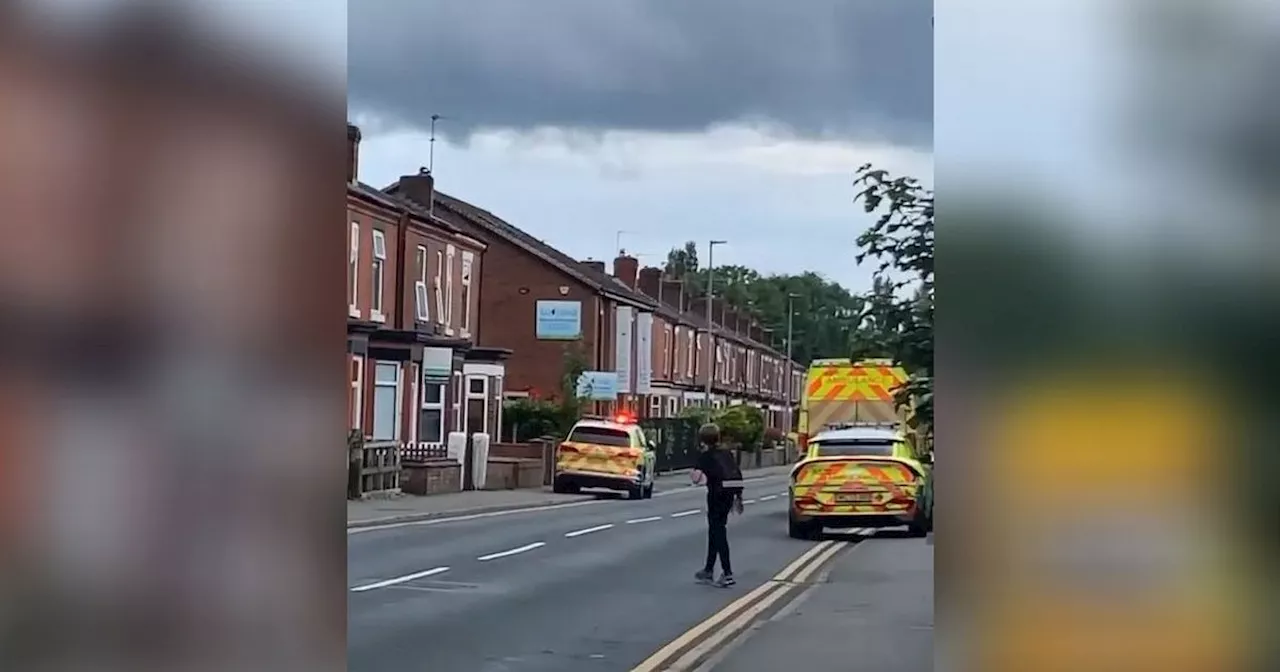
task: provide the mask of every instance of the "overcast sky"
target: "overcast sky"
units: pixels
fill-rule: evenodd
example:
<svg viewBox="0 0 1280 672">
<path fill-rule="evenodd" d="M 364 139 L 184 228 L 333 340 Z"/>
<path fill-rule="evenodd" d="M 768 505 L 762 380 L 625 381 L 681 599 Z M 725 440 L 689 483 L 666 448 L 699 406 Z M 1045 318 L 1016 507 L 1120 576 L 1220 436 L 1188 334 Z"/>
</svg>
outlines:
<svg viewBox="0 0 1280 672">
<path fill-rule="evenodd" d="M 703 250 L 711 237 L 731 241 L 717 250 L 716 263 L 741 263 L 765 272 L 818 271 L 858 292 L 868 287 L 869 270 L 854 268 L 854 240 L 868 220 L 851 201 L 853 170 L 865 162 L 932 182 L 933 89 L 932 4 L 927 0 L 811 0 L 793 4 L 759 0 L 704 0 L 694 3 L 647 0 L 435 0 L 419 3 L 394 0 L 352 2 L 348 22 L 348 116 L 362 127 L 361 179 L 379 187 L 428 164 L 430 116 L 440 114 L 434 170 L 439 188 L 493 212 L 577 258 L 612 259 L 620 230 L 622 246 L 648 263 L 660 264 L 668 249 L 694 238 Z"/>
</svg>

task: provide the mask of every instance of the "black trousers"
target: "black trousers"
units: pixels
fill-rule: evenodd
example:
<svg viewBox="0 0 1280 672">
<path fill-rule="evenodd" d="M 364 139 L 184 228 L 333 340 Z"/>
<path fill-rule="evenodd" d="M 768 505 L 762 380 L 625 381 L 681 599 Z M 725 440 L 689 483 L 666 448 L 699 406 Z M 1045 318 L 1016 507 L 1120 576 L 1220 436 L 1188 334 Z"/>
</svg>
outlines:
<svg viewBox="0 0 1280 672">
<path fill-rule="evenodd" d="M 733 506 L 733 497 L 726 495 L 713 495 L 709 494 L 707 498 L 708 542 L 706 561 L 704 567 L 705 572 L 713 572 L 717 557 L 723 573 L 728 574 L 732 573 L 727 531 L 727 522 Z"/>
</svg>

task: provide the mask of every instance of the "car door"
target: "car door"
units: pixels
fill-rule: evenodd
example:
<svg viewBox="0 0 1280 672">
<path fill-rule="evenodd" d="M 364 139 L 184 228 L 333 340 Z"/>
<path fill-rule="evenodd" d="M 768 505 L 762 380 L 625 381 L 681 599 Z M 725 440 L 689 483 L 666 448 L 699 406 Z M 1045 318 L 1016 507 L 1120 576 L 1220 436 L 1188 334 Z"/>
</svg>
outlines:
<svg viewBox="0 0 1280 672">
<path fill-rule="evenodd" d="M 644 432 L 643 429 L 637 426 L 633 432 L 633 446 L 638 447 L 643 451 L 644 477 L 641 481 L 647 484 L 653 481 L 656 461 L 656 454 L 653 446 Z"/>
</svg>

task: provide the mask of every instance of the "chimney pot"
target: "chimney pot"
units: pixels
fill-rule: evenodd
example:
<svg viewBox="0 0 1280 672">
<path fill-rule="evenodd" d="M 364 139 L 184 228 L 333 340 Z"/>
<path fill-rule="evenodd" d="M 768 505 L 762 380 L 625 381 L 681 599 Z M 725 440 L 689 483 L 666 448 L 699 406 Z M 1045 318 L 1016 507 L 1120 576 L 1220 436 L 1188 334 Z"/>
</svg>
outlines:
<svg viewBox="0 0 1280 672">
<path fill-rule="evenodd" d="M 643 293 L 652 298 L 665 298 L 663 290 L 663 282 L 660 269 L 652 267 L 647 267 L 639 270 L 638 274 L 637 287 Z"/>
</svg>

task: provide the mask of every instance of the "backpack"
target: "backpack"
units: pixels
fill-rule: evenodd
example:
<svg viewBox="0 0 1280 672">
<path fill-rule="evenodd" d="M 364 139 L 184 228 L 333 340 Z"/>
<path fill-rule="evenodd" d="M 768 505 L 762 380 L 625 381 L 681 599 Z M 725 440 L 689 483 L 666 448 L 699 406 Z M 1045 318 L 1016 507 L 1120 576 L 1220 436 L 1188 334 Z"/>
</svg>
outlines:
<svg viewBox="0 0 1280 672">
<path fill-rule="evenodd" d="M 712 451 L 718 470 L 723 490 L 729 494 L 740 495 L 743 489 L 742 483 L 743 477 L 741 471 L 733 453 L 728 450 L 719 449 Z"/>
</svg>

